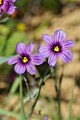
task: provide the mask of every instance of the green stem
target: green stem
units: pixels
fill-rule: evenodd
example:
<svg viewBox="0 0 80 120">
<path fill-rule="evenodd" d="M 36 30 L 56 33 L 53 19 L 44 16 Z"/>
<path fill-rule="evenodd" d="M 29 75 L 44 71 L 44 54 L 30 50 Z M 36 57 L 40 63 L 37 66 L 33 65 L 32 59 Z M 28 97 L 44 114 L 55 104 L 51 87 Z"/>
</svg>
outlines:
<svg viewBox="0 0 80 120">
<path fill-rule="evenodd" d="M 57 93 L 58 105 L 58 120 L 61 120 L 61 102 L 60 93 L 61 95 L 60 90 L 60 80 L 59 83 L 59 87 L 57 84 L 58 80 L 57 71 L 57 66 L 54 70 L 55 80 L 54 79 L 55 83 L 55 88 Z"/>
<path fill-rule="evenodd" d="M 29 116 L 32 115 L 33 112 L 36 105 L 39 98 L 41 89 L 43 84 L 43 79 L 41 79 L 41 81 L 39 89 L 36 95 L 36 98 L 32 106 L 32 109 L 30 111 Z"/>
<path fill-rule="evenodd" d="M 49 67 L 48 68 L 44 74 L 40 82 L 39 89 L 36 95 L 36 97 L 31 109 L 29 113 L 29 116 L 31 116 L 34 110 L 36 105 L 39 98 L 41 89 L 43 85 L 43 82 L 47 73 L 48 73 Z"/>
<path fill-rule="evenodd" d="M 24 109 L 23 98 L 22 85 L 22 79 L 20 82 L 20 96 L 21 108 L 21 120 L 26 120 L 26 117 Z"/>
<path fill-rule="evenodd" d="M 60 88 L 61 87 L 59 87 L 57 95 L 58 101 L 58 116 L 59 114 L 58 120 L 61 120 L 61 100 L 60 95 L 61 97 Z"/>
<path fill-rule="evenodd" d="M 62 71 L 59 81 L 58 92 L 57 97 L 58 95 L 58 110 L 59 118 L 57 119 L 61 120 L 62 119 L 61 110 L 61 92 L 60 88 L 61 90 L 61 85 L 63 77 L 64 67 L 64 63 L 62 66 Z"/>
<path fill-rule="evenodd" d="M 61 105 L 60 92 L 60 80 L 59 83 L 59 87 L 57 84 L 58 80 L 57 71 L 57 67 L 54 68 L 54 71 L 53 70 L 52 66 L 50 69 L 51 70 L 51 74 L 54 79 L 55 91 L 56 89 L 58 103 L 58 120 L 61 120 Z M 52 73 L 54 72 L 54 74 Z"/>
<path fill-rule="evenodd" d="M 53 67 L 50 67 L 51 75 L 54 79 L 54 84 L 56 92 L 57 93 L 58 92 L 57 81 L 58 80 L 57 75 L 57 71 L 55 67 L 53 71 Z"/>
<path fill-rule="evenodd" d="M 69 109 L 68 120 L 71 120 L 71 114 L 72 110 L 73 98 L 74 92 L 74 88 L 75 82 L 72 89 L 72 93 L 69 105 Z"/>
<path fill-rule="evenodd" d="M 30 102 L 30 109 L 32 107 L 31 96 L 29 88 L 27 81 L 27 80 L 24 76 L 24 79 L 27 89 Z"/>
</svg>

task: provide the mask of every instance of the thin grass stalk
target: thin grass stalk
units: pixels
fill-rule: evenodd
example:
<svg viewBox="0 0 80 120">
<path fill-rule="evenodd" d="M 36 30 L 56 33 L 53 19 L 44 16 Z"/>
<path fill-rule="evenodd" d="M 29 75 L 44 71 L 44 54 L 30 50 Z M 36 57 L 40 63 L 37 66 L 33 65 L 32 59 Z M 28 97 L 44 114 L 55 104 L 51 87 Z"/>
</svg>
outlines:
<svg viewBox="0 0 80 120">
<path fill-rule="evenodd" d="M 68 120 L 71 120 L 71 116 L 72 108 L 73 101 L 74 91 L 74 85 L 76 84 L 74 84 L 72 89 L 72 93 L 69 106 L 69 111 L 68 116 Z"/>
<path fill-rule="evenodd" d="M 49 68 L 48 66 L 48 68 L 41 79 L 38 92 L 37 92 L 35 100 L 29 113 L 29 116 L 31 116 L 34 110 L 36 105 L 39 98 L 41 89 L 43 85 L 43 81 L 44 81 L 46 75 L 47 75 Z"/>
<path fill-rule="evenodd" d="M 57 95 L 56 97 L 58 101 L 58 120 L 61 120 L 61 105 L 60 92 L 60 80 L 59 83 L 59 87 L 57 83 L 58 83 L 57 68 L 57 64 L 54 68 L 53 70 L 53 67 L 50 68 L 52 77 L 54 78 L 54 84 Z"/>
<path fill-rule="evenodd" d="M 26 115 L 24 109 L 23 96 L 22 83 L 22 79 L 20 82 L 20 97 L 21 109 L 21 120 L 26 120 Z"/>
<path fill-rule="evenodd" d="M 26 86 L 27 89 L 30 102 L 30 110 L 32 108 L 32 104 L 30 91 L 29 88 L 27 81 L 27 78 L 24 77 L 24 79 Z"/>
</svg>

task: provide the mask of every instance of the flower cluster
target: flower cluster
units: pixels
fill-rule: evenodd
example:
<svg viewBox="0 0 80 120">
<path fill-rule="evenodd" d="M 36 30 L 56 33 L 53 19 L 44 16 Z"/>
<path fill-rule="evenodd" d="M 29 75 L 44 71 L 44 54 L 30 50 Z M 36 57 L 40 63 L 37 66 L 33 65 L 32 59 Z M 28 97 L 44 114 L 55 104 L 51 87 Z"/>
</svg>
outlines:
<svg viewBox="0 0 80 120">
<path fill-rule="evenodd" d="M 67 50 L 70 48 L 74 45 L 74 42 L 71 40 L 66 40 L 66 35 L 64 31 L 62 30 L 59 30 L 55 31 L 55 32 L 53 37 L 52 37 L 47 34 L 42 35 L 42 39 L 48 44 L 44 46 L 41 46 L 39 49 L 39 53 L 35 54 L 32 54 L 32 53 L 34 49 L 34 45 L 35 44 L 31 43 L 30 44 L 26 46 L 25 44 L 21 42 L 16 45 L 16 50 L 19 55 L 19 56 L 14 57 L 9 60 L 8 63 L 9 65 L 14 64 L 16 64 L 14 68 L 15 72 L 18 74 L 23 74 L 26 70 L 27 68 L 27 72 L 28 72 L 32 75 L 36 73 L 35 66 L 33 65 L 38 65 L 42 64 L 44 59 L 47 58 L 48 58 L 48 63 L 50 66 L 54 66 L 56 63 L 59 56 L 60 56 L 60 57 L 64 63 L 67 63 L 71 61 L 73 56 L 72 55 L 71 51 Z"/>
<path fill-rule="evenodd" d="M 8 14 L 12 14 L 15 10 L 16 6 L 15 7 L 13 3 L 17 0 L 0 0 L 0 17 L 2 15 L 2 11 L 3 11 Z"/>
</svg>

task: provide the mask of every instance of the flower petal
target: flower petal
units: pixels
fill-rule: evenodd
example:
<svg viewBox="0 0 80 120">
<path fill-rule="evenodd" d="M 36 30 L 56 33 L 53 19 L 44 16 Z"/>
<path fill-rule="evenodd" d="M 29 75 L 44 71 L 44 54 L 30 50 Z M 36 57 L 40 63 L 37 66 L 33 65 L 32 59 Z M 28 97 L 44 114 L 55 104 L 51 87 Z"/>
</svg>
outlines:
<svg viewBox="0 0 80 120">
<path fill-rule="evenodd" d="M 23 74 L 26 70 L 26 66 L 19 62 L 15 65 L 14 70 L 17 74 Z"/>
<path fill-rule="evenodd" d="M 55 37 L 53 37 L 56 42 L 59 41 L 64 41 L 66 38 L 66 33 L 62 30 L 57 30 L 56 32 L 55 30 L 54 36 Z"/>
<path fill-rule="evenodd" d="M 16 57 L 13 57 L 8 60 L 8 64 L 11 65 L 16 63 L 19 62 L 20 58 L 18 56 L 14 56 Z"/>
<path fill-rule="evenodd" d="M 8 14 L 12 14 L 15 10 L 16 8 L 16 6 L 12 5 L 14 4 L 9 3 L 9 6 L 7 11 L 4 11 Z"/>
<path fill-rule="evenodd" d="M 31 56 L 32 62 L 31 60 L 32 64 L 37 65 L 39 65 L 43 63 L 43 59 L 41 55 L 39 54 L 35 54 Z"/>
<path fill-rule="evenodd" d="M 51 51 L 50 51 L 48 46 L 41 46 L 39 50 L 39 51 L 44 58 L 48 57 L 50 55 Z"/>
<path fill-rule="evenodd" d="M 1 7 L 4 12 L 7 12 L 9 8 L 9 1 L 4 1 L 3 5 L 1 6 L 3 7 Z"/>
<path fill-rule="evenodd" d="M 68 50 L 65 50 L 60 54 L 60 58 L 64 61 L 62 62 L 67 63 L 71 61 L 73 57 L 72 52 Z"/>
<path fill-rule="evenodd" d="M 10 0 L 10 2 L 15 2 L 17 0 Z"/>
<path fill-rule="evenodd" d="M 63 41 L 62 45 L 64 48 L 65 49 L 72 48 L 70 47 L 74 46 L 74 41 L 70 40 L 65 40 L 67 41 Z"/>
<path fill-rule="evenodd" d="M 30 63 L 28 64 L 27 65 L 27 71 L 32 75 L 36 74 L 36 70 L 34 65 Z"/>
<path fill-rule="evenodd" d="M 31 42 L 32 43 L 28 44 L 27 48 L 27 52 L 29 55 L 33 52 L 34 48 L 34 44 Z"/>
<path fill-rule="evenodd" d="M 50 66 L 54 66 L 56 64 L 58 56 L 58 54 L 53 53 L 53 54 L 49 56 L 48 63 Z"/>
<path fill-rule="evenodd" d="M 42 38 L 47 44 L 51 44 L 55 41 L 54 40 L 51 36 L 47 34 L 43 34 L 42 37 Z"/>
<path fill-rule="evenodd" d="M 2 9 L 0 7 L 0 18 L 2 15 Z"/>
<path fill-rule="evenodd" d="M 24 54 L 26 54 L 27 46 L 23 43 L 21 42 L 16 45 L 16 49 L 17 53 L 21 56 Z"/>
</svg>

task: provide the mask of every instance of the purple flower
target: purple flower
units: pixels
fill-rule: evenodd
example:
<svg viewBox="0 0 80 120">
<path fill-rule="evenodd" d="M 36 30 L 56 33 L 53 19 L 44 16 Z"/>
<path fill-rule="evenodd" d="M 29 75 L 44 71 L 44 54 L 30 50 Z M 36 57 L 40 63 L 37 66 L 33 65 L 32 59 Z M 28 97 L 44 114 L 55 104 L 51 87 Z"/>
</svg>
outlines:
<svg viewBox="0 0 80 120">
<path fill-rule="evenodd" d="M 28 72 L 32 75 L 36 73 L 36 70 L 34 65 L 39 65 L 43 63 L 43 61 L 42 57 L 39 53 L 33 54 L 32 53 L 34 49 L 34 45 L 35 44 L 31 43 L 26 46 L 24 43 L 21 42 L 17 44 L 16 47 L 16 52 L 20 55 L 18 56 L 12 57 L 8 62 L 9 65 L 16 64 L 14 68 L 14 71 L 18 74 L 23 74 L 26 70 L 27 68 L 27 72 Z"/>
<path fill-rule="evenodd" d="M 8 14 L 12 14 L 15 10 L 16 6 L 15 7 L 13 3 L 17 0 L 0 0 L 0 17 L 2 15 L 2 11 L 3 11 Z"/>
<path fill-rule="evenodd" d="M 42 35 L 42 39 L 48 44 L 45 46 L 40 47 L 39 51 L 44 57 L 44 58 L 48 57 L 48 63 L 50 66 L 54 66 L 56 63 L 59 56 L 60 56 L 60 57 L 64 63 L 67 63 L 71 61 L 73 56 L 72 55 L 71 51 L 68 50 L 68 48 L 71 48 L 74 44 L 75 43 L 71 40 L 66 40 L 66 33 L 62 30 L 59 30 L 55 31 L 55 32 L 53 37 L 49 36 L 51 35 L 46 34 Z"/>
</svg>

